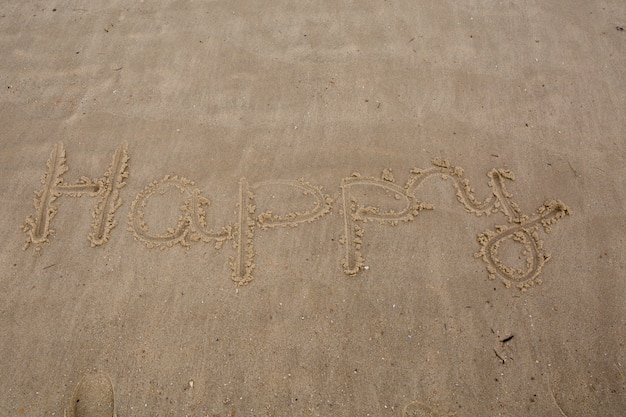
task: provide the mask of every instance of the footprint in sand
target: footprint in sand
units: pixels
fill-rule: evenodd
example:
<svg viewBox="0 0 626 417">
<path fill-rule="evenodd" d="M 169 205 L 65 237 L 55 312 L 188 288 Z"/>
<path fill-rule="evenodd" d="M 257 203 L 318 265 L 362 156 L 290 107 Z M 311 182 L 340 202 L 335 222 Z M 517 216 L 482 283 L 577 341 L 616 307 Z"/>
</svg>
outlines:
<svg viewBox="0 0 626 417">
<path fill-rule="evenodd" d="M 64 417 L 116 417 L 114 406 L 114 395 L 112 382 L 108 375 L 101 373 L 95 373 L 86 375 L 80 380 L 75 389 L 70 405 L 65 410 Z"/>
<path fill-rule="evenodd" d="M 418 401 L 413 401 L 404 407 L 402 414 L 402 417 L 439 417 L 439 415 L 433 411 L 428 407 Z"/>
</svg>

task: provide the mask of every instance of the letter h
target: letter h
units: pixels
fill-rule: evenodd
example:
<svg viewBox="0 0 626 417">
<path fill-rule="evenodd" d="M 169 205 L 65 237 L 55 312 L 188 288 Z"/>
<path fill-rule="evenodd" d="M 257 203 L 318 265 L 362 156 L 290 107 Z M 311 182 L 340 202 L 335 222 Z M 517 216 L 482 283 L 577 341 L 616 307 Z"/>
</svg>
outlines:
<svg viewBox="0 0 626 417">
<path fill-rule="evenodd" d="M 128 176 L 128 156 L 126 144 L 121 144 L 116 150 L 114 156 L 108 169 L 101 178 L 92 179 L 87 177 L 82 177 L 73 184 L 65 184 L 62 177 L 68 170 L 63 143 L 56 143 L 47 162 L 47 169 L 41 180 L 42 188 L 35 192 L 34 206 L 36 214 L 28 216 L 22 229 L 28 236 L 25 250 L 33 243 L 38 251 L 43 244 L 49 242 L 49 238 L 55 231 L 49 227 L 59 208 L 54 203 L 57 198 L 64 194 L 75 197 L 81 197 L 85 192 L 98 199 L 97 203 L 93 212 L 93 220 L 88 237 L 92 247 L 98 246 L 108 242 L 111 230 L 118 224 L 114 219 L 115 212 L 121 205 L 122 201 L 119 195 L 119 190 L 125 186 L 125 180 Z"/>
</svg>

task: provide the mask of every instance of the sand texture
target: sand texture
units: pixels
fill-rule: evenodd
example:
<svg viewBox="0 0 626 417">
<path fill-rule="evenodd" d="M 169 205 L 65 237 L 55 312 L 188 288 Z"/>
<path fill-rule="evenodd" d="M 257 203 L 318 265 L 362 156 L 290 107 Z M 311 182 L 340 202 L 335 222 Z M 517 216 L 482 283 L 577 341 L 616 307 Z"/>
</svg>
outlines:
<svg viewBox="0 0 626 417">
<path fill-rule="evenodd" d="M 0 416 L 131 417 L 340 417 L 625 416 L 626 404 L 626 10 L 623 0 L 549 0 L 538 2 L 461 0 L 265 1 L 6 1 L 0 9 L 0 196 L 3 206 L 0 222 Z"/>
</svg>

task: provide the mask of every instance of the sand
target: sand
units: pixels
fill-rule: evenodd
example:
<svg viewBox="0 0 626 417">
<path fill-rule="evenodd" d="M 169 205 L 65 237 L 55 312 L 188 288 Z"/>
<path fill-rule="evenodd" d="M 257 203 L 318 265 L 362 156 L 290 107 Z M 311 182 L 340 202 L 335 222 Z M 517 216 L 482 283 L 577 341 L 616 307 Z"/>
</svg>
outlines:
<svg viewBox="0 0 626 417">
<path fill-rule="evenodd" d="M 0 414 L 7 416 L 125 417 L 436 416 L 623 416 L 626 409 L 626 276 L 625 272 L 626 106 L 626 10 L 621 1 L 452 1 L 268 2 L 264 1 L 8 2 L 0 11 L 0 102 L 2 187 L 0 313 Z"/>
</svg>

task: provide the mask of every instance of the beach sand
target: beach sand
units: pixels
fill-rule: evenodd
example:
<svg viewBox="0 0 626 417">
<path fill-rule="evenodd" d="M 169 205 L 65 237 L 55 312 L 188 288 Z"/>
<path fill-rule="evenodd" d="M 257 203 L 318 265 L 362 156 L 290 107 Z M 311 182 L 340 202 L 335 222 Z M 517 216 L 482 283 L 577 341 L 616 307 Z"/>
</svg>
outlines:
<svg viewBox="0 0 626 417">
<path fill-rule="evenodd" d="M 622 1 L 379 1 L 339 2 L 247 1 L 8 2 L 0 10 L 1 219 L 0 414 L 7 416 L 127 417 L 438 416 L 623 416 L 626 405 L 625 179 L 626 175 L 626 11 Z"/>
</svg>

